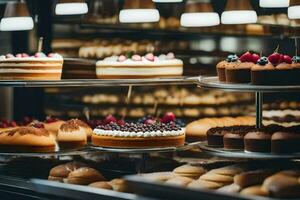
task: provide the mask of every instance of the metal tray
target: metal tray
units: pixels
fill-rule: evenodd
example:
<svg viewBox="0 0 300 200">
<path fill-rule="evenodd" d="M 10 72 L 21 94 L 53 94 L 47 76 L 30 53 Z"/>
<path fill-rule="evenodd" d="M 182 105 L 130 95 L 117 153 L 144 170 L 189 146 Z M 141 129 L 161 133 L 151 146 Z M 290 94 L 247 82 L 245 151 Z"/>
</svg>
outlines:
<svg viewBox="0 0 300 200">
<path fill-rule="evenodd" d="M 233 84 L 221 82 L 218 79 L 218 77 L 199 77 L 198 84 L 200 87 L 205 88 L 216 89 L 220 89 L 230 91 L 250 92 L 291 92 L 300 91 L 300 85 L 295 85 L 275 86 L 277 85 L 271 86 L 260 85 L 244 84 Z"/>
<path fill-rule="evenodd" d="M 180 187 L 173 186 L 161 183 L 155 183 L 151 181 L 145 179 L 138 175 L 134 175 L 130 176 L 126 176 L 125 179 L 127 181 L 130 188 L 133 189 L 136 194 L 149 197 L 161 199 L 178 200 L 186 199 L 191 200 L 280 200 L 278 199 L 270 198 L 254 196 L 243 196 L 239 194 L 235 193 L 227 193 L 209 190 L 196 190 L 188 189 Z M 282 200 L 284 199 L 279 199 Z"/>
<path fill-rule="evenodd" d="M 190 77 L 182 76 L 184 77 L 164 78 L 160 78 L 138 79 L 65 79 L 54 81 L 39 81 L 31 80 L 33 81 L 15 80 L 0 80 L 0 87 L 99 87 L 122 86 L 132 86 L 155 85 L 183 85 L 196 84 L 199 77 Z"/>
<path fill-rule="evenodd" d="M 142 154 L 153 153 L 158 152 L 156 153 L 170 152 L 183 151 L 191 149 L 198 146 L 201 143 L 199 142 L 195 142 L 191 143 L 187 143 L 183 146 L 175 147 L 154 148 L 111 148 L 94 146 L 90 146 L 91 149 L 99 151 L 114 153 L 123 153 Z"/>
<path fill-rule="evenodd" d="M 211 155 L 223 157 L 234 158 L 239 158 L 258 159 L 295 159 L 300 158 L 300 153 L 288 154 L 281 154 L 263 153 L 249 152 L 241 150 L 226 150 L 223 148 L 219 148 L 209 147 L 207 144 L 207 142 L 201 142 L 198 144 L 200 148 L 201 149 L 207 153 L 211 154 Z"/>
</svg>

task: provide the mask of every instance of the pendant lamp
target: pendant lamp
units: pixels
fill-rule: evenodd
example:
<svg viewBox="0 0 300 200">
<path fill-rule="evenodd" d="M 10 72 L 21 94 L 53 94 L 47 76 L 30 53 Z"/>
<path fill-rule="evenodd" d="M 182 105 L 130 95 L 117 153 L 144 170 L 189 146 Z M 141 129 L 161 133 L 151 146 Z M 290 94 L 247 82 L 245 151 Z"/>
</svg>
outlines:
<svg viewBox="0 0 300 200">
<path fill-rule="evenodd" d="M 290 5 L 288 9 L 288 18 L 291 19 L 300 19 L 300 0 L 290 0 Z"/>
<path fill-rule="evenodd" d="M 55 14 L 58 15 L 77 15 L 86 14 L 88 11 L 88 7 L 87 3 L 83 0 L 59 0 L 57 4 L 56 5 L 55 10 Z"/>
<path fill-rule="evenodd" d="M 259 2 L 259 6 L 265 8 L 284 8 L 289 6 L 289 4 L 290 0 L 260 0 Z"/>
</svg>

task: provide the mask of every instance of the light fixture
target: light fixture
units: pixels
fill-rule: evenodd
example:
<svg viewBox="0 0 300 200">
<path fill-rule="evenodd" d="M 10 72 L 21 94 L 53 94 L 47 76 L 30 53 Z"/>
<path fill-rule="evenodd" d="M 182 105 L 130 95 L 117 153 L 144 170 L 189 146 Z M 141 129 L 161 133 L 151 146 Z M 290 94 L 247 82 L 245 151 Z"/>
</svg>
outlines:
<svg viewBox="0 0 300 200">
<path fill-rule="evenodd" d="M 257 21 L 257 14 L 252 8 L 250 0 L 228 0 L 224 11 L 221 16 L 221 20 L 222 24 L 239 24 L 256 23 Z"/>
<path fill-rule="evenodd" d="M 8 2 L 6 6 L 3 18 L 1 19 L 0 26 L 0 30 L 3 31 L 16 31 L 29 30 L 33 29 L 34 25 L 33 19 L 32 18 L 29 14 L 29 12 L 25 3 L 26 2 L 20 1 L 22 2 Z"/>
<path fill-rule="evenodd" d="M 288 18 L 291 19 L 300 19 L 300 0 L 290 0 L 290 7 L 288 9 Z"/>
<path fill-rule="evenodd" d="M 56 5 L 55 10 L 55 14 L 58 15 L 77 15 L 86 14 L 88 11 L 88 7 L 87 3 L 83 0 L 59 0 L 57 4 Z"/>
<path fill-rule="evenodd" d="M 184 1 L 182 0 L 153 0 L 153 2 L 158 3 L 178 3 Z"/>
<path fill-rule="evenodd" d="M 119 16 L 119 21 L 122 23 L 139 23 L 158 22 L 160 18 L 159 10 L 155 9 L 154 3 L 150 0 L 126 0 L 125 2 L 124 9 L 120 11 Z"/>
<path fill-rule="evenodd" d="M 198 27 L 215 26 L 220 24 L 220 19 L 218 13 L 214 12 L 212 6 L 208 0 L 203 0 L 197 1 L 193 0 L 189 0 L 186 4 L 186 8 L 185 12 L 181 16 L 180 22 L 181 26 L 186 27 Z"/>
<path fill-rule="evenodd" d="M 289 2 L 291 1 L 288 0 L 260 0 L 259 3 L 260 7 L 267 8 L 284 8 L 289 6 Z"/>
</svg>

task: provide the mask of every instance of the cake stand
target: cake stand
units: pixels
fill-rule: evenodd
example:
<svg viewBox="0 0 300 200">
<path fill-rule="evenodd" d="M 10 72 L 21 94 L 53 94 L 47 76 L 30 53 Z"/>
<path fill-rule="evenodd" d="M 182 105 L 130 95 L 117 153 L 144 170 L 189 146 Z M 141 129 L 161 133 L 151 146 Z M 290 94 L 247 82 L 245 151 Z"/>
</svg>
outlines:
<svg viewBox="0 0 300 200">
<path fill-rule="evenodd" d="M 262 128 L 263 96 L 264 93 L 274 93 L 289 92 L 293 92 L 300 91 L 300 85 L 276 85 L 272 86 L 260 85 L 253 85 L 249 83 L 241 84 L 235 84 L 220 82 L 217 77 L 199 77 L 198 82 L 198 86 L 202 88 L 211 89 L 218 89 L 226 91 L 235 92 L 251 92 L 255 93 L 256 118 L 256 128 Z M 300 154 L 283 155 L 279 154 L 263 153 L 247 153 L 243 151 L 231 151 L 209 147 L 205 143 L 201 143 L 200 148 L 205 151 L 212 154 L 221 156 L 241 158 L 267 158 L 265 159 L 272 158 L 272 159 L 279 158 L 300 158 Z"/>
</svg>

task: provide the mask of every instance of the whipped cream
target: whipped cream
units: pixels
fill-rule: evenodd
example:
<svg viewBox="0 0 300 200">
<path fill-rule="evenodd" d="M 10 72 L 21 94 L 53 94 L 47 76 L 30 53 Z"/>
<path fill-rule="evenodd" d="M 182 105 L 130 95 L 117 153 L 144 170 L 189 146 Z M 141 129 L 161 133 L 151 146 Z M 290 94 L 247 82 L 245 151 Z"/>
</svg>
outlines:
<svg viewBox="0 0 300 200">
<path fill-rule="evenodd" d="M 94 129 L 93 133 L 97 135 L 103 136 L 122 137 L 137 137 L 141 138 L 156 137 L 168 137 L 184 135 L 185 134 L 185 130 L 183 127 L 181 130 L 173 131 L 160 131 L 142 132 L 133 132 L 123 131 L 109 130 L 97 129 L 98 128 Z"/>
</svg>

